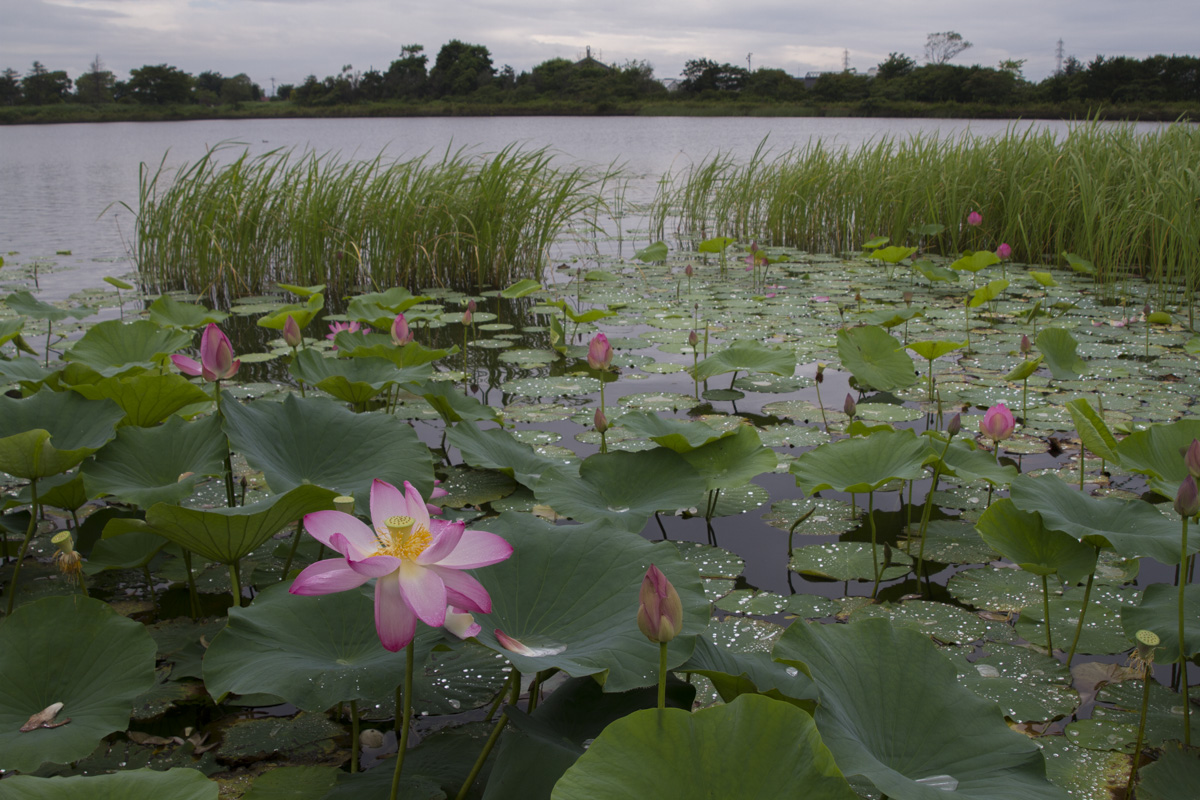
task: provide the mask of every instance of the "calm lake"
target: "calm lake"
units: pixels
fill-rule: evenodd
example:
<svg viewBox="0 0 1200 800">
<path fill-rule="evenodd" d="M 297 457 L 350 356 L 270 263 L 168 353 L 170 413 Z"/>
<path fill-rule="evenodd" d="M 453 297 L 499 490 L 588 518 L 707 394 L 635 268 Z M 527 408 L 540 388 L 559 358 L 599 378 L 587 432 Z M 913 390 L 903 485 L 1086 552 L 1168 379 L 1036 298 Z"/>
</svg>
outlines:
<svg viewBox="0 0 1200 800">
<path fill-rule="evenodd" d="M 652 199 L 657 178 L 720 152 L 747 160 L 765 139 L 770 152 L 778 154 L 818 139 L 827 146 L 854 147 L 883 137 L 993 135 L 1011 128 L 1068 131 L 1068 122 L 1033 121 L 842 118 L 514 117 L 510 118 L 290 119 L 6 126 L 0 129 L 0 250 L 10 265 L 39 262 L 41 298 L 50 301 L 99 284 L 105 275 L 119 276 L 130 271 L 141 164 L 153 172 L 163 160 L 170 167 L 192 162 L 218 143 L 231 143 L 230 158 L 248 148 L 253 155 L 280 148 L 335 153 L 346 159 L 386 156 L 402 160 L 428 153 L 435 159 L 448 149 L 487 154 L 511 145 L 552 150 L 565 165 L 620 166 L 630 177 L 624 200 L 635 203 Z M 1137 129 L 1152 130 L 1158 123 L 1140 123 Z"/>
</svg>

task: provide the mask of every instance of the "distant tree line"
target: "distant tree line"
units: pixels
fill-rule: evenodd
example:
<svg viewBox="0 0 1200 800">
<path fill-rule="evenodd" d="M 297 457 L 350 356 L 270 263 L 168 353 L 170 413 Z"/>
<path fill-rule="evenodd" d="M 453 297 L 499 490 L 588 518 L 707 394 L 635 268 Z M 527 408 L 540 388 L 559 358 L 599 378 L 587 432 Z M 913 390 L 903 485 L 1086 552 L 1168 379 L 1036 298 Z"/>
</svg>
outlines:
<svg viewBox="0 0 1200 800">
<path fill-rule="evenodd" d="M 300 85 L 280 84 L 271 99 L 243 73 L 229 78 L 210 70 L 195 76 L 163 63 L 131 70 L 128 80 L 120 80 L 96 57 L 89 70 L 72 81 L 65 71 L 52 71 L 36 61 L 24 76 L 10 67 L 0 74 L 0 105 L 46 105 L 59 103 L 171 105 L 175 104 L 228 105 L 269 99 L 290 101 L 301 106 L 329 106 L 386 101 L 418 103 L 449 98 L 488 103 L 564 100 L 602 104 L 645 100 L 686 99 L 825 104 L 884 102 L 1014 104 L 1082 102 L 1200 102 L 1200 57 L 1156 55 L 1145 59 L 1097 56 L 1087 65 L 1070 56 L 1060 72 L 1036 83 L 1024 79 L 1021 60 L 1003 61 L 996 67 L 954 65 L 946 61 L 971 45 L 954 32 L 930 34 L 923 65 L 903 53 L 894 52 L 866 74 L 850 70 L 798 77 L 776 68 L 751 69 L 701 58 L 687 61 L 679 80 L 659 81 L 646 61 L 606 64 L 589 55 L 577 61 L 556 57 L 518 74 L 508 64 L 497 69 L 486 46 L 453 40 L 443 46 L 431 64 L 422 44 L 406 44 L 386 69 L 357 70 L 347 63 L 338 74 L 319 79 L 311 74 Z"/>
</svg>

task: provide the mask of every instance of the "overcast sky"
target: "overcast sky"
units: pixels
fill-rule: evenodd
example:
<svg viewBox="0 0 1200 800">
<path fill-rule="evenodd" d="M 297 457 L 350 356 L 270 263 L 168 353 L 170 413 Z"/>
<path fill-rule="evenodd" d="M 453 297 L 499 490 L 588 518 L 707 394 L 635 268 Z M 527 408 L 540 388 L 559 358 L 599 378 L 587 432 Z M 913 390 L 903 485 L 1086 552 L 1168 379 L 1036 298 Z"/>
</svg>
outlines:
<svg viewBox="0 0 1200 800">
<path fill-rule="evenodd" d="M 793 74 L 841 69 L 845 50 L 850 66 L 863 73 L 897 50 L 921 61 L 928 32 L 956 31 L 974 45 L 952 63 L 997 66 L 1002 59 L 1025 59 L 1024 75 L 1035 82 L 1054 72 L 1056 40 L 1063 39 L 1065 53 L 1086 62 L 1098 55 L 1200 54 L 1200 4 L 1193 0 L 1001 0 L 993 3 L 935 0 L 451 0 L 0 0 L 0 64 L 25 74 L 36 59 L 52 70 L 65 69 L 73 79 L 85 72 L 96 54 L 121 79 L 141 65 L 167 63 L 193 74 L 212 69 L 228 77 L 243 72 L 269 91 L 272 83 L 299 83 L 310 73 L 322 78 L 350 63 L 357 70 L 386 69 L 405 43 L 423 43 L 431 63 L 442 45 L 453 38 L 488 47 L 497 68 L 509 64 L 519 73 L 553 57 L 581 58 L 588 46 L 605 63 L 648 60 L 659 78 L 678 77 L 686 60 L 704 58 L 746 66 L 779 68 Z"/>
</svg>

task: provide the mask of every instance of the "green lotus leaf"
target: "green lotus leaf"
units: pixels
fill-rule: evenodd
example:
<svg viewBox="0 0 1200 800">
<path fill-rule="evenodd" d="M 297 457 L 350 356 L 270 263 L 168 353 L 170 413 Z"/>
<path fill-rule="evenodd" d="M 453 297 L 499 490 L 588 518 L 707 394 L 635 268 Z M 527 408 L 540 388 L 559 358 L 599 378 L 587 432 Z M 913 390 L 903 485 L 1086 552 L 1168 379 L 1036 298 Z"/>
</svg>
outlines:
<svg viewBox="0 0 1200 800">
<path fill-rule="evenodd" d="M 540 282 L 530 279 L 523 279 L 501 290 L 500 296 L 507 299 L 515 299 L 527 296 L 535 292 L 539 291 L 543 288 Z"/>
<path fill-rule="evenodd" d="M 148 529 L 206 558 L 225 564 L 231 564 L 245 556 L 287 525 L 314 511 L 334 508 L 332 500 L 338 493 L 317 486 L 305 485 L 251 505 L 209 510 L 190 509 L 158 502 L 147 511 L 146 522 Z"/>
<path fill-rule="evenodd" d="M 1117 450 L 1123 468 L 1146 475 L 1150 488 L 1162 496 L 1174 501 L 1180 484 L 1188 474 L 1183 455 L 1194 440 L 1200 439 L 1200 419 L 1188 418 L 1169 424 L 1156 424 L 1142 430 L 1134 431 L 1119 442 Z"/>
<path fill-rule="evenodd" d="M 287 291 L 302 297 L 309 297 L 315 294 L 324 292 L 327 284 L 320 284 L 309 286 L 304 286 L 282 283 L 276 283 L 277 287 L 282 290 Z"/>
<path fill-rule="evenodd" d="M 749 693 L 765 695 L 775 699 L 794 703 L 810 713 L 815 708 L 816 690 L 811 680 L 805 673 L 792 670 L 772 659 L 769 653 L 760 651 L 736 652 L 729 647 L 714 643 L 708 635 L 698 637 L 696 648 L 691 657 L 678 671 L 703 675 L 713 683 L 723 702 L 730 703 L 739 695 Z"/>
<path fill-rule="evenodd" d="M 908 343 L 907 348 L 928 360 L 933 360 L 966 346 L 966 342 L 957 342 L 946 340 L 925 340 Z"/>
<path fill-rule="evenodd" d="M 892 328 L 925 314 L 921 308 L 906 308 L 902 309 L 886 308 L 859 317 L 859 321 L 864 324 L 875 325 L 888 329 Z"/>
<path fill-rule="evenodd" d="M 135 366 L 149 366 L 165 364 L 169 355 L 192 344 L 192 336 L 187 333 L 165 329 L 147 320 L 140 320 L 128 323 L 117 320 L 110 320 L 93 325 L 74 345 L 63 354 L 63 360 L 81 363 L 106 376 L 123 373 Z"/>
<path fill-rule="evenodd" d="M 649 565 L 656 565 L 676 588 L 683 606 L 683 631 L 668 645 L 668 670 L 689 659 L 698 633 L 706 628 L 711 612 L 695 565 L 685 561 L 671 543 L 649 543 L 640 536 L 616 528 L 593 525 L 564 530 L 526 515 L 509 512 L 475 526 L 495 533 L 507 539 L 515 550 L 510 559 L 477 571 L 475 576 L 491 594 L 492 613 L 474 615 L 482 630 L 477 639 L 506 657 L 525 675 L 556 667 L 576 678 L 594 674 L 608 692 L 620 692 L 657 683 L 659 648 L 641 633 L 636 622 L 639 589 Z M 493 632 L 498 629 L 535 651 L 533 655 L 511 652 L 500 645 Z"/>
<path fill-rule="evenodd" d="M 38 482 L 38 502 L 44 505 L 73 512 L 83 506 L 92 495 L 87 494 L 80 471 L 75 470 L 48 477 Z M 25 486 L 18 494 L 18 499 L 24 503 L 32 503 L 32 486 Z"/>
<path fill-rule="evenodd" d="M 414 306 L 428 301 L 434 298 L 426 295 L 414 295 L 405 287 L 394 287 L 383 292 L 374 292 L 356 296 L 350 299 L 346 314 L 351 319 L 361 319 L 373 323 L 380 315 L 376 309 L 382 309 L 390 314 L 392 318 L 397 314 L 402 313 Z M 384 328 L 389 326 L 393 320 L 389 318 Z"/>
<path fill-rule="evenodd" d="M 463 421 L 451 427 L 448 432 L 448 442 L 460 450 L 464 461 L 474 467 L 501 471 L 532 490 L 543 473 L 551 469 L 565 467 L 559 461 L 539 454 L 530 446 L 517 441 L 510 432 L 502 429 L 481 430 L 470 421 Z"/>
<path fill-rule="evenodd" d="M 163 537 L 146 530 L 141 520 L 118 519 L 105 526 L 105 536 L 94 544 L 83 567 L 87 575 L 97 574 L 108 569 L 141 569 L 147 566 L 150 562 L 168 543 Z"/>
<path fill-rule="evenodd" d="M 418 379 L 427 377 L 430 371 L 428 365 L 401 370 L 390 360 L 382 358 L 330 358 L 313 349 L 305 349 L 298 352 L 289 365 L 289 371 L 298 379 L 334 396 L 340 400 L 357 405 L 367 402 L 389 385 L 405 379 Z"/>
<path fill-rule="evenodd" d="M 913 385 L 917 379 L 912 359 L 897 340 L 881 328 L 874 326 L 849 328 L 837 331 L 837 348 L 839 357 L 844 367 L 852 373 L 861 386 L 867 386 L 882 391 L 891 391 Z"/>
<path fill-rule="evenodd" d="M 622 415 L 617 422 L 619 426 L 646 437 L 657 444 L 679 453 L 683 453 L 728 435 L 728 432 L 719 430 L 702 421 L 687 421 L 661 417 L 654 413 L 639 411 L 632 411 Z"/>
<path fill-rule="evenodd" d="M 966 254 L 949 265 L 951 269 L 976 273 L 989 266 L 1000 263 L 1001 259 L 993 252 L 984 250 Z"/>
<path fill-rule="evenodd" d="M 204 682 L 210 694 L 218 699 L 229 693 L 275 695 L 305 711 L 320 712 L 342 701 L 390 698 L 403 678 L 404 657 L 383 648 L 375 628 L 373 590 L 352 590 L 321 596 L 292 595 L 282 583 L 261 592 L 249 607 L 230 609 L 229 624 L 214 638 L 204 657 Z M 424 665 L 434 645 L 442 641 L 443 633 L 421 625 L 415 644 L 417 665 Z"/>
<path fill-rule="evenodd" d="M 958 272 L 937 265 L 932 262 L 923 259 L 913 263 L 913 268 L 932 283 L 935 281 L 958 282 L 960 277 Z"/>
<path fill-rule="evenodd" d="M 562 300 L 547 303 L 550 305 L 561 309 L 569 319 L 577 324 L 584 323 L 591 323 L 604 318 L 611 317 L 616 315 L 615 311 L 594 308 L 583 312 L 577 312 L 570 304 Z"/>
<path fill-rule="evenodd" d="M 89 800 L 144 800 L 149 797 L 171 798 L 171 800 L 218 800 L 219 784 L 206 778 L 202 772 L 191 768 L 173 768 L 163 771 L 147 768 L 100 775 L 42 778 L 27 776 L 12 776 L 5 781 L 4 796 L 9 800 L 78 800 L 83 797 Z"/>
<path fill-rule="evenodd" d="M 1186 797 L 1200 784 L 1200 757 L 1192 753 L 1186 753 L 1182 745 L 1166 745 L 1157 761 L 1143 767 L 1138 772 L 1137 794 L 1138 800 L 1175 800 Z"/>
<path fill-rule="evenodd" d="M 1015 466 L 998 464 L 991 453 L 975 449 L 971 440 L 955 440 L 947 450 L 944 444 L 931 435 L 922 437 L 933 459 L 940 462 L 942 474 L 957 477 L 966 481 L 985 480 L 995 486 L 1007 486 L 1017 477 L 1018 471 Z"/>
<path fill-rule="evenodd" d="M 902 260 L 909 257 L 917 252 L 918 247 L 910 247 L 893 245 L 875 250 L 869 254 L 870 258 L 878 259 L 893 264 L 898 263 Z"/>
<path fill-rule="evenodd" d="M 449 424 L 465 420 L 480 421 L 497 421 L 500 415 L 496 409 L 468 396 L 450 381 L 427 381 L 408 387 L 410 391 L 422 397 L 436 410 L 443 421 Z"/>
<path fill-rule="evenodd" d="M 925 442 L 917 437 L 911 429 L 875 433 L 867 437 L 845 439 L 821 445 L 798 456 L 789 466 L 797 484 L 806 495 L 812 495 L 824 489 L 853 493 L 872 492 L 893 479 L 911 480 L 925 477 L 924 464 L 930 452 Z"/>
<path fill-rule="evenodd" d="M 1043 329 L 1037 338 L 1037 347 L 1045 357 L 1045 362 L 1057 380 L 1070 380 L 1077 379 L 1089 372 L 1086 362 L 1076 354 L 1077 343 L 1073 336 L 1065 329 L 1052 327 Z"/>
<path fill-rule="evenodd" d="M 662 241 L 658 241 L 647 246 L 636 252 L 632 258 L 647 263 L 665 261 L 668 255 L 668 247 L 666 243 Z"/>
<path fill-rule="evenodd" d="M 699 362 L 695 367 L 688 370 L 696 381 L 704 381 L 717 375 L 733 372 L 763 372 L 792 377 L 796 368 L 796 356 L 794 351 L 769 348 L 755 340 L 737 340 L 727 348 Z"/>
<path fill-rule="evenodd" d="M 778 458 L 773 450 L 763 445 L 757 432 L 753 426 L 741 425 L 731 433 L 708 443 L 682 453 L 683 459 L 695 469 L 702 479 L 706 490 L 725 489 L 743 486 L 759 475 L 774 470 L 778 464 Z"/>
<path fill-rule="evenodd" d="M 1117 442 L 1104 420 L 1091 406 L 1086 399 L 1081 397 L 1067 402 L 1066 407 L 1071 415 L 1084 446 L 1093 453 L 1110 462 L 1119 463 L 1119 456 L 1117 452 Z"/>
<path fill-rule="evenodd" d="M 1052 287 L 1058 285 L 1051 273 L 1030 270 L 1028 274 L 1039 284 L 1044 287 Z"/>
<path fill-rule="evenodd" d="M 1135 641 L 1137 632 L 1144 629 L 1154 632 L 1161 640 L 1156 658 L 1160 663 L 1177 660 L 1180 654 L 1179 633 L 1179 591 L 1177 587 L 1162 582 L 1146 586 L 1138 605 L 1121 608 L 1121 624 L 1128 639 Z M 1183 656 L 1190 658 L 1200 651 L 1200 585 L 1186 585 L 1184 589 L 1183 622 Z"/>
<path fill-rule="evenodd" d="M 0 346 L 17 338 L 21 334 L 26 320 L 21 316 L 16 318 L 6 319 L 0 320 Z"/>
<path fill-rule="evenodd" d="M 8 294 L 4 299 L 5 304 L 19 314 L 36 319 L 44 319 L 54 322 L 60 321 L 68 317 L 82 319 L 95 313 L 94 309 L 82 306 L 66 309 L 46 303 L 34 297 L 30 292 L 23 290 Z"/>
<path fill-rule="evenodd" d="M 558 513 L 583 522 L 603 521 L 622 530 L 639 534 L 655 511 L 690 507 L 700 503 L 705 482 L 683 457 L 663 447 L 645 451 L 598 453 L 590 456 L 581 463 L 577 474 L 567 468 L 555 467 L 544 472 L 533 489 L 538 500 L 551 506 Z"/>
<path fill-rule="evenodd" d="M 403 370 L 417 369 L 459 352 L 457 346 L 446 349 L 430 349 L 416 342 L 411 342 L 401 347 L 394 346 L 388 337 L 383 337 L 386 342 L 373 342 L 372 339 L 378 338 L 376 334 L 351 333 L 344 331 L 338 333 L 335 340 L 340 355 L 352 358 L 385 358 Z"/>
<path fill-rule="evenodd" d="M 1023 360 L 1004 377 L 1004 380 L 1012 382 L 1023 381 L 1033 375 L 1040 366 L 1045 357 L 1043 354 L 1038 354 L 1035 358 Z"/>
<path fill-rule="evenodd" d="M 324 308 L 324 295 L 320 293 L 313 293 L 304 304 L 289 304 L 261 317 L 257 322 L 257 326 L 269 329 L 282 331 L 286 325 L 290 316 L 301 330 L 306 327 Z"/>
<path fill-rule="evenodd" d="M 180 302 L 164 295 L 149 306 L 149 319 L 154 324 L 169 328 L 194 329 L 223 322 L 229 315 L 224 312 L 211 310 L 201 305 Z"/>
<path fill-rule="evenodd" d="M 704 240 L 698 244 L 697 251 L 703 253 L 720 253 L 736 242 L 736 239 L 726 236 L 722 236 Z"/>
<path fill-rule="evenodd" d="M 156 646 L 142 624 L 118 615 L 107 603 L 76 595 L 46 598 L 21 606 L 0 625 L 0 700 L 0 769 L 31 772 L 45 762 L 66 763 L 89 755 L 104 736 L 127 727 L 134 699 L 153 686 Z M 51 724 L 69 719 L 70 723 L 54 727 L 40 727 L 24 733 L 20 730 L 32 717 L 56 703 L 63 703 Z"/>
<path fill-rule="evenodd" d="M 1025 570 L 1040 576 L 1059 574 L 1066 580 L 1078 581 L 1087 577 L 1095 567 L 1097 557 L 1094 548 L 1081 542 L 1070 534 L 1047 528 L 1039 514 L 1022 511 L 1008 497 L 993 502 L 979 519 L 976 526 L 985 541 L 993 548 Z"/>
<path fill-rule="evenodd" d="M 1095 275 L 1095 265 L 1090 261 L 1074 254 L 1063 251 L 1061 254 L 1063 258 L 1074 271 L 1090 275 Z"/>
<path fill-rule="evenodd" d="M 34 358 L 19 357 L 11 360 L 0 360 L 0 375 L 7 381 L 17 381 L 27 393 L 33 393 L 42 385 L 61 372 L 63 366 L 59 364 L 54 368 L 44 367 L 42 361 Z"/>
<path fill-rule="evenodd" d="M 197 385 L 178 374 L 143 373 L 136 375 L 104 378 L 96 382 L 72 385 L 72 390 L 91 400 L 109 399 L 116 403 L 125 413 L 124 424 L 141 427 L 156 425 L 187 406 L 209 402 L 212 398 Z"/>
<path fill-rule="evenodd" d="M 657 707 L 657 688 L 649 687 L 618 693 L 607 693 L 591 678 L 569 679 L 527 715 L 513 705 L 505 709 L 510 724 L 501 741 L 495 764 L 488 778 L 485 796 L 491 800 L 529 800 L 549 797 L 555 783 L 585 751 L 591 740 L 600 735 L 607 725 L 635 711 Z M 673 680 L 666 688 L 666 705 L 671 708 L 690 709 L 696 694 L 694 687 Z"/>
<path fill-rule="evenodd" d="M 998 279 L 990 282 L 984 286 L 977 289 L 971 293 L 971 299 L 968 305 L 972 308 L 976 308 L 1002 295 L 1009 285 L 1008 280 Z"/>
<path fill-rule="evenodd" d="M 1029 647 L 987 642 L 985 655 L 972 654 L 972 648 L 962 648 L 963 656 L 952 659 L 959 671 L 959 683 L 984 698 L 998 703 L 1005 716 L 1015 722 L 1039 722 L 1060 719 L 1071 713 L 1080 703 L 1079 693 L 1073 689 L 1071 673 L 1064 664 Z"/>
<path fill-rule="evenodd" d="M 308 483 L 355 496 L 361 507 L 366 509 L 372 480 L 379 479 L 400 487 L 407 479 L 427 498 L 433 487 L 432 457 L 411 426 L 388 414 L 355 414 L 324 398 L 301 399 L 290 394 L 282 403 L 259 401 L 243 405 L 227 396 L 222 405 L 225 416 L 225 429 L 234 448 L 243 454 L 254 467 L 263 471 L 271 491 L 282 492 Z"/>
<path fill-rule="evenodd" d="M 878 567 L 881 581 L 887 581 L 902 577 L 912 570 L 912 559 L 902 551 L 887 546 L 874 548 L 870 542 L 841 541 L 797 547 L 792 551 L 788 569 L 803 575 L 838 581 L 863 580 L 872 580 Z"/>
<path fill-rule="evenodd" d="M 1010 494 L 1013 504 L 1022 511 L 1038 513 L 1047 528 L 1064 532 L 1094 547 L 1111 547 L 1126 558 L 1150 557 L 1168 565 L 1180 563 L 1181 523 L 1165 516 L 1147 502 L 1139 499 L 1127 500 L 1094 497 L 1073 489 L 1061 480 L 1052 476 L 1037 478 L 1022 474 L 1012 482 Z M 1190 541 L 1189 551 L 1200 551 L 1200 541 Z"/>
<path fill-rule="evenodd" d="M 1028 738 L 1009 729 L 995 703 L 980 698 L 957 683 L 954 666 L 940 654 L 926 635 L 892 626 L 887 620 L 867 619 L 847 625 L 792 623 L 775 646 L 774 657 L 809 673 L 820 691 L 820 703 L 814 716 L 821 734 L 844 774 L 865 776 L 880 792 L 895 800 L 936 800 L 952 790 L 952 796 L 971 800 L 1066 800 L 1066 793 L 1046 780 L 1044 763 L 1039 747 Z"/>
<path fill-rule="evenodd" d="M 886 236 L 877 236 L 864 242 L 863 247 L 864 251 L 877 249 L 882 247 L 890 241 L 890 237 Z"/>
<path fill-rule="evenodd" d="M 89 400 L 71 392 L 55 392 L 44 388 L 34 395 L 23 399 L 0 397 L 0 470 L 15 476 L 28 479 L 46 477 L 68 470 L 99 449 L 115 436 L 115 425 L 125 415 L 116 404 L 108 400 L 97 401 Z"/>
<path fill-rule="evenodd" d="M 809 714 L 793 705 L 748 693 L 728 704 L 692 713 L 678 709 L 638 711 L 609 725 L 553 788 L 552 800 L 591 800 L 598 797 L 652 797 L 662 800 L 690 800 L 694 798 L 743 797 L 816 800 L 853 800 L 857 797 L 836 764 Z"/>
<path fill-rule="evenodd" d="M 927 223 L 919 226 L 910 226 L 907 230 L 911 233 L 918 236 L 938 236 L 946 230 L 945 225 L 940 223 Z"/>
<path fill-rule="evenodd" d="M 124 427 L 118 430 L 116 439 L 104 448 L 94 460 L 84 465 L 82 470 L 88 491 L 92 496 L 111 495 L 122 501 L 145 509 L 157 503 L 178 503 L 191 496 L 201 476 L 223 475 L 227 443 L 216 415 L 188 423 L 180 417 L 172 417 L 163 425 L 153 428 Z"/>
</svg>

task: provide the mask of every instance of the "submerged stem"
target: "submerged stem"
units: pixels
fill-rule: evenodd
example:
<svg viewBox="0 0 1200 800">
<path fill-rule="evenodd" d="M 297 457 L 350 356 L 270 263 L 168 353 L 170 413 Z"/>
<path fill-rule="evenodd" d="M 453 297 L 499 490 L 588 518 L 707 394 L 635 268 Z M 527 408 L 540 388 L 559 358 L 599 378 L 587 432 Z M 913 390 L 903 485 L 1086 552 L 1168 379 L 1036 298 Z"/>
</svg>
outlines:
<svg viewBox="0 0 1200 800">
<path fill-rule="evenodd" d="M 357 704 L 357 700 L 350 700 L 350 709 L 352 730 L 351 753 L 351 761 L 350 772 L 355 774 L 358 770 L 359 762 L 359 717 Z"/>
<path fill-rule="evenodd" d="M 1046 575 L 1042 575 L 1043 600 L 1044 610 L 1044 620 L 1046 627 L 1047 654 L 1053 658 L 1053 650 L 1051 628 L 1051 621 L 1048 591 L 1048 579 Z"/>
<path fill-rule="evenodd" d="M 1089 575 L 1085 588 L 1085 592 L 1074 637 L 1068 655 L 1066 664 L 1069 670 L 1082 632 L 1086 612 L 1093 584 L 1095 573 L 1094 567 L 1092 571 Z M 1096 548 L 1097 558 L 1099 554 L 1099 548 Z"/>
<path fill-rule="evenodd" d="M 456 796 L 456 800 L 464 800 L 499 738 L 507 723 L 507 718 L 502 712 L 499 718 L 475 763 Z M 514 692 L 519 692 L 520 680 L 520 673 L 514 667 L 511 679 L 514 683 Z M 504 692 L 503 688 L 500 696 L 503 697 Z"/>
<path fill-rule="evenodd" d="M 31 483 L 31 492 L 30 519 L 25 538 L 14 566 L 13 574 L 9 584 L 6 613 L 10 617 L 13 611 L 18 579 L 21 567 L 35 532 L 37 524 L 38 512 L 37 478 L 32 478 Z"/>
<path fill-rule="evenodd" d="M 1191 747 L 1190 726 L 1190 703 L 1187 670 L 1188 660 L 1184 641 L 1185 625 L 1185 608 L 1186 566 L 1188 562 L 1187 546 L 1189 517 L 1182 517 L 1181 555 L 1180 570 L 1178 574 L 1178 613 L 1179 661 L 1181 677 L 1180 687 L 1182 698 L 1184 725 L 1184 747 Z"/>
</svg>

